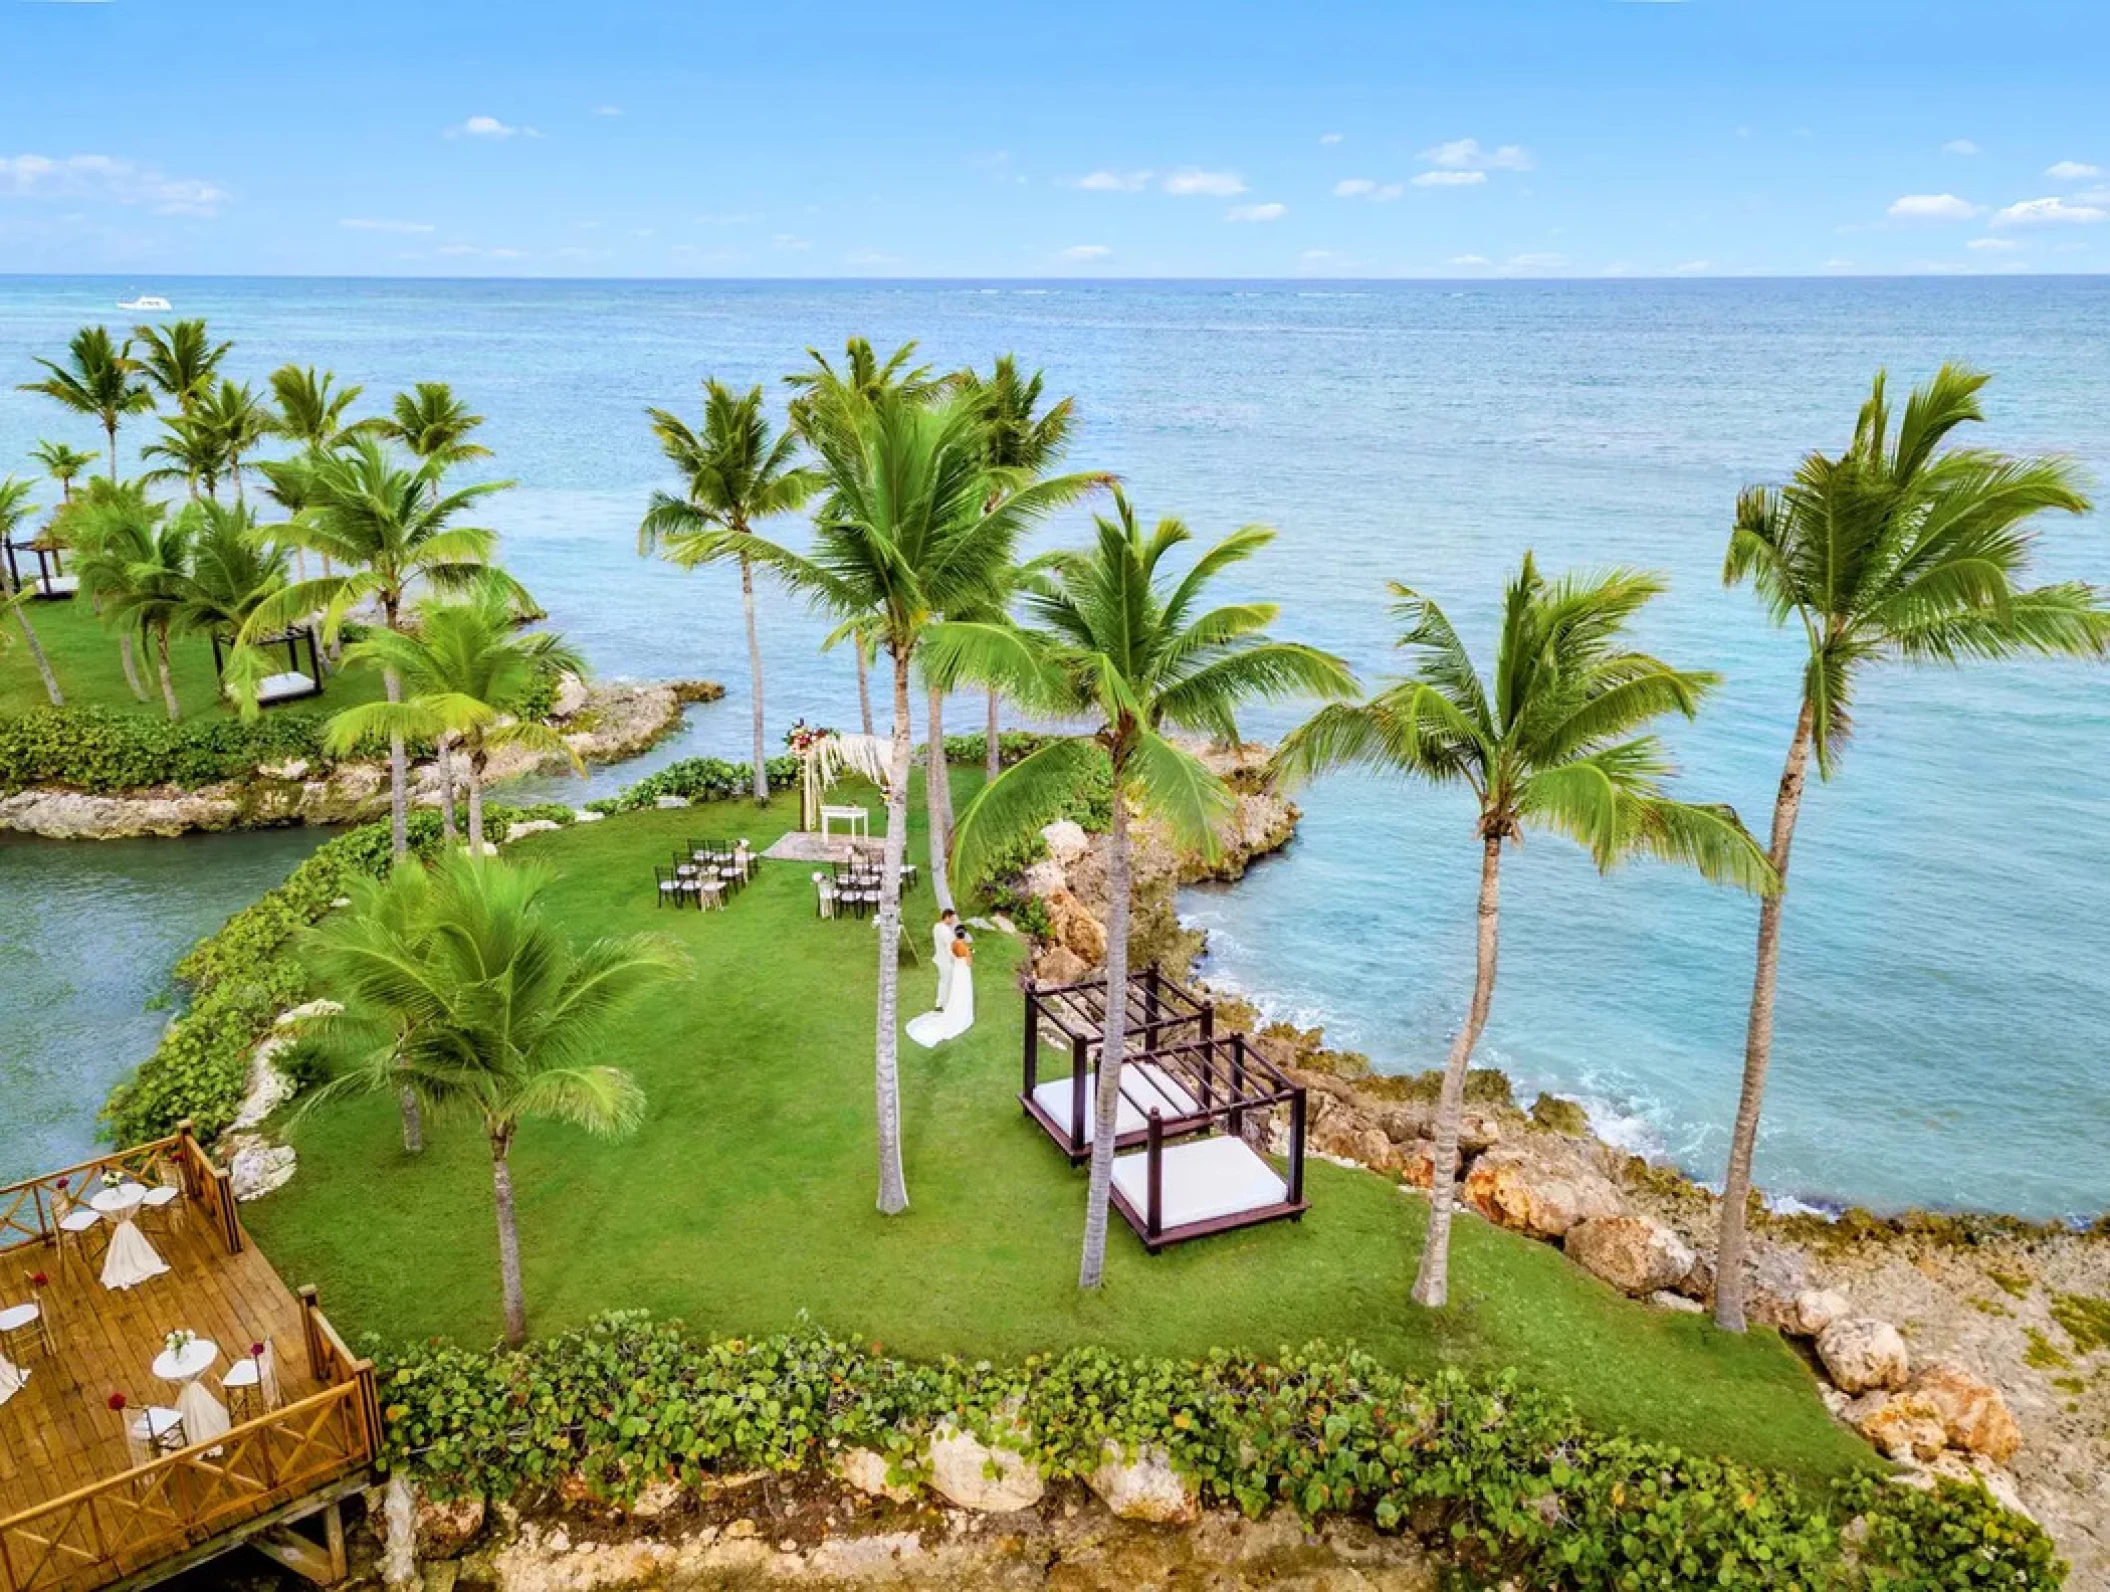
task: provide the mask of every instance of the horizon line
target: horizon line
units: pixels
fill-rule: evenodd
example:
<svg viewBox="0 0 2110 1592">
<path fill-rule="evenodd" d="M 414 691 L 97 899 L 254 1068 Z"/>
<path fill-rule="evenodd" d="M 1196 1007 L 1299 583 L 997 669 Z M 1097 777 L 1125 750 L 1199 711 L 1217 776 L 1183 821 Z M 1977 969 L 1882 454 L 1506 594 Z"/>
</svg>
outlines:
<svg viewBox="0 0 2110 1592">
<path fill-rule="evenodd" d="M 290 272 L 108 272 L 0 271 L 0 282 L 23 281 L 139 282 L 144 281 L 306 281 L 723 284 L 810 285 L 942 285 L 1008 283 L 1085 285 L 1186 284 L 1512 285 L 1538 283 L 1566 284 L 1881 281 L 2074 281 L 2110 279 L 2110 268 L 2091 271 L 2047 272 L 1987 271 L 1870 271 L 1702 273 L 1680 272 L 1638 272 L 1578 274 L 1488 272 L 1461 276 L 1417 275 L 1354 276 L 1168 275 L 1113 276 L 955 275 L 607 275 L 460 273 L 439 274 L 314 271 Z"/>
</svg>

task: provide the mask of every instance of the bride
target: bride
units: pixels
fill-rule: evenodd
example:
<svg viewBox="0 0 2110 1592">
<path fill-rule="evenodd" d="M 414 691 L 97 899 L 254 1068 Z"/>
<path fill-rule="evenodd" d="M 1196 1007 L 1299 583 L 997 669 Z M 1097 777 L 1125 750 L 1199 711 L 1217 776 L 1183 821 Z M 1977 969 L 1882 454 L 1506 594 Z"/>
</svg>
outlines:
<svg viewBox="0 0 2110 1592">
<path fill-rule="evenodd" d="M 972 941 L 966 929 L 957 929 L 950 946 L 951 974 L 944 1005 L 938 1010 L 922 1014 L 908 1022 L 906 1030 L 912 1040 L 927 1048 L 965 1032 L 974 1022 L 974 1004 L 972 966 Z"/>
</svg>

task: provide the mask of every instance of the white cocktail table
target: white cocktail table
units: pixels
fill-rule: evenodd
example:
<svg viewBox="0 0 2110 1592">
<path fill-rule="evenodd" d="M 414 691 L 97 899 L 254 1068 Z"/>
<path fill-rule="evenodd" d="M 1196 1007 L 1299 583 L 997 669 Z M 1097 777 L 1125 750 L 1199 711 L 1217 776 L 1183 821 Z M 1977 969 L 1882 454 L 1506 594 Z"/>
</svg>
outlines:
<svg viewBox="0 0 2110 1592">
<path fill-rule="evenodd" d="M 229 1430 L 231 1420 L 225 1407 L 199 1381 L 219 1357 L 219 1349 L 211 1339 L 194 1338 L 180 1350 L 165 1350 L 152 1362 L 152 1375 L 179 1388 L 173 1404 L 183 1418 L 185 1439 L 192 1445 L 218 1438 Z"/>
</svg>

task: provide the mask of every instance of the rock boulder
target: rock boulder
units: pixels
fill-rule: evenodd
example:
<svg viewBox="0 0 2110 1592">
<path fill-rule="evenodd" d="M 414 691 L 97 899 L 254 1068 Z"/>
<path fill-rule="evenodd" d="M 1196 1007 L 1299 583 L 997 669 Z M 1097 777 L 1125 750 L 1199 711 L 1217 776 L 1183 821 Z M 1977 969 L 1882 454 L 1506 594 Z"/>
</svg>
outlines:
<svg viewBox="0 0 2110 1592">
<path fill-rule="evenodd" d="M 888 1477 L 889 1464 L 885 1456 L 871 1449 L 859 1447 L 843 1451 L 834 1463 L 835 1473 L 848 1485 L 869 1496 L 883 1498 L 896 1503 L 910 1503 L 917 1497 L 918 1489 L 912 1484 L 891 1482 Z"/>
<path fill-rule="evenodd" d="M 1565 1248 L 1569 1256 L 1586 1270 L 1625 1293 L 1637 1297 L 1670 1289 L 1690 1272 L 1697 1256 L 1676 1232 L 1647 1216 L 1624 1215 L 1583 1219 L 1566 1231 Z"/>
<path fill-rule="evenodd" d="M 1930 1402 L 1913 1393 L 1891 1394 L 1874 1392 L 1862 1395 L 1846 1407 L 1845 1420 L 1887 1457 L 1900 1462 L 1932 1459 L 1948 1445 L 1939 1413 Z"/>
<path fill-rule="evenodd" d="M 476 1495 L 440 1501 L 420 1492 L 416 1500 L 414 1527 L 418 1558 L 423 1559 L 447 1559 L 459 1556 L 483 1529 L 486 1513 L 485 1499 Z"/>
<path fill-rule="evenodd" d="M 1038 1468 L 1011 1448 L 987 1445 L 972 1434 L 947 1423 L 933 1433 L 929 1453 L 932 1489 L 959 1507 L 989 1513 L 1007 1513 L 1031 1507 L 1040 1500 L 1046 1488 Z"/>
<path fill-rule="evenodd" d="M 1817 1353 L 1833 1383 L 1847 1393 L 1902 1389 L 1907 1383 L 1910 1366 L 1908 1351 L 1900 1333 L 1888 1323 L 1869 1317 L 1848 1315 L 1831 1322 L 1816 1339 Z"/>
<path fill-rule="evenodd" d="M 2021 1433 L 1999 1390 L 1950 1361 L 1936 1361 L 1921 1368 L 1912 1378 L 1907 1395 L 1923 1402 L 1936 1414 L 1950 1446 L 2004 1465 L 2021 1446 Z"/>
<path fill-rule="evenodd" d="M 1541 1138 L 1491 1149 L 1476 1160 L 1461 1185 L 1464 1202 L 1496 1224 L 1540 1238 L 1561 1238 L 1580 1221 L 1623 1215 L 1623 1202 L 1616 1188 L 1565 1140 Z"/>
<path fill-rule="evenodd" d="M 1199 1518 L 1200 1504 L 1197 1486 L 1173 1468 L 1168 1451 L 1158 1446 L 1145 1447 L 1130 1458 L 1116 1444 L 1107 1444 L 1098 1467 L 1087 1477 L 1089 1487 L 1115 1516 L 1159 1524 L 1189 1524 Z"/>
</svg>

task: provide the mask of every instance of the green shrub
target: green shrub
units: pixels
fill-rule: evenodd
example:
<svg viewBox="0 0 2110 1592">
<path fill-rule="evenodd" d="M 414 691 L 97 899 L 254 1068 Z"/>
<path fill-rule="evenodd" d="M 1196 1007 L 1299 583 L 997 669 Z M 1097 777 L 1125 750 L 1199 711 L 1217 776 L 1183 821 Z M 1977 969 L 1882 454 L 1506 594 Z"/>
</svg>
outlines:
<svg viewBox="0 0 2110 1592">
<path fill-rule="evenodd" d="M 1310 1519 L 1351 1515 L 1418 1536 L 1479 1578 L 1570 1589 L 1742 1589 L 2056 1588 L 2061 1571 L 2042 1532 L 1972 1487 L 1924 1493 L 1863 1477 L 1815 1498 L 1783 1476 L 1582 1428 L 1568 1406 L 1507 1375 L 1480 1383 L 1451 1371 L 1419 1384 L 1360 1354 L 1316 1347 L 1267 1359 L 1216 1352 L 1201 1362 L 1134 1360 L 1091 1347 L 1008 1367 L 958 1361 L 910 1362 L 812 1330 L 754 1340 L 695 1342 L 634 1312 L 514 1351 L 487 1353 L 428 1343 L 381 1360 L 385 1462 L 444 1495 L 471 1493 L 525 1501 L 575 1475 L 608 1502 L 628 1502 L 651 1480 L 821 1469 L 847 1447 L 876 1449 L 900 1480 L 922 1480 L 927 1435 L 945 1421 L 1017 1447 L 1052 1479 L 1085 1477 L 1106 1448 L 1162 1447 L 1208 1502 L 1256 1515 L 1284 1506 Z M 1854 1519 L 1855 1553 L 1844 1551 L 1845 1523 Z"/>
<path fill-rule="evenodd" d="M 280 711 L 249 721 L 218 715 L 174 722 L 144 714 L 91 706 L 45 707 L 0 717 L 0 791 L 39 785 L 64 785 L 100 795 L 164 784 L 194 787 L 249 775 L 257 765 L 299 759 L 327 765 L 322 749 L 323 713 Z"/>
<path fill-rule="evenodd" d="M 594 799 L 585 804 L 588 810 L 608 814 L 649 808 L 662 796 L 680 796 L 694 803 L 719 801 L 749 793 L 752 783 L 751 764 L 716 758 L 694 758 L 678 761 L 624 788 L 617 796 Z M 801 778 L 800 759 L 790 754 L 767 759 L 764 770 L 773 788 L 792 788 Z"/>
<path fill-rule="evenodd" d="M 1040 749 L 1056 737 L 1032 731 L 1002 731 L 999 735 L 999 767 L 1009 767 Z M 944 738 L 944 750 L 947 763 L 980 767 L 985 763 L 986 735 L 982 733 L 949 735 Z"/>
</svg>

